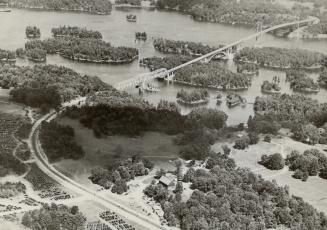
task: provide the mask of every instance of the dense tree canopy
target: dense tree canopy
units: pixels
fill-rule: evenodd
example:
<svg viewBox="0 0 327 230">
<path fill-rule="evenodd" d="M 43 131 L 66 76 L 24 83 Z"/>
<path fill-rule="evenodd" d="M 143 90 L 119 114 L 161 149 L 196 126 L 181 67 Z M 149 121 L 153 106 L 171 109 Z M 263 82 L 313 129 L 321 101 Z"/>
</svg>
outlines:
<svg viewBox="0 0 327 230">
<path fill-rule="evenodd" d="M 73 128 L 69 126 L 64 126 L 57 123 L 53 121 L 49 122 L 50 123 L 44 121 L 41 126 L 40 139 L 43 148 L 46 154 L 50 161 L 57 161 L 63 159 L 72 159 L 76 160 L 82 158 L 85 153 L 81 146 L 76 143 L 75 138 L 75 133 Z"/>
<path fill-rule="evenodd" d="M 283 68 L 307 68 L 312 67 L 319 66 L 323 58 L 323 55 L 319 53 L 306 50 L 298 49 L 291 49 L 272 47 L 265 47 L 261 48 L 253 47 L 245 47 L 235 56 L 235 60 L 244 62 L 248 62 L 258 64 L 265 66 Z"/>
<path fill-rule="evenodd" d="M 138 50 L 134 48 L 126 47 L 114 47 L 108 42 L 99 39 L 91 38 L 60 37 L 57 37 L 44 40 L 43 41 L 39 40 L 28 41 L 25 45 L 25 49 L 27 50 L 35 48 L 39 48 L 47 51 L 48 54 L 58 53 L 62 56 L 71 59 L 79 61 L 91 62 L 102 63 L 121 63 L 130 62 L 134 60 L 138 57 Z"/>
<path fill-rule="evenodd" d="M 89 29 L 73 26 L 75 27 L 67 26 L 61 26 L 57 28 L 52 28 L 52 30 L 51 31 L 54 37 L 69 37 L 84 38 L 102 39 L 102 35 L 99 31 L 87 30 Z"/>
<path fill-rule="evenodd" d="M 84 229 L 84 225 L 86 221 L 86 219 L 81 212 L 78 211 L 78 207 L 74 206 L 70 208 L 64 205 L 58 205 L 54 204 L 49 205 L 45 205 L 41 208 L 37 210 L 31 211 L 26 212 L 23 216 L 22 220 L 22 224 L 27 227 L 33 229 L 51 229 L 72 230 L 72 229 L 79 230 Z"/>
<path fill-rule="evenodd" d="M 34 103 L 33 100 L 29 100 L 29 97 L 23 98 L 25 96 L 30 95 L 30 98 L 34 97 L 36 99 L 35 106 L 39 106 L 44 103 L 37 103 L 40 102 L 52 101 L 49 106 L 57 106 L 57 92 L 60 96 L 60 100 L 61 102 L 70 100 L 78 96 L 84 96 L 90 93 L 107 89 L 112 89 L 112 87 L 104 83 L 98 77 L 83 76 L 68 68 L 60 66 L 50 65 L 36 65 L 33 67 L 22 67 L 10 65 L 0 66 L 0 86 L 5 88 L 14 87 L 15 89 L 12 94 L 15 97 L 13 98 L 31 105 Z M 46 92 L 45 89 L 51 89 L 48 93 L 54 96 L 53 101 L 49 96 L 45 96 Z M 40 98 L 44 95 L 44 99 Z"/>
<path fill-rule="evenodd" d="M 23 0 L 25 1 L 17 0 L 9 0 L 9 7 L 23 8 L 40 9 L 46 10 L 67 11 L 74 11 L 91 13 L 96 14 L 110 14 L 112 7 L 110 1 L 102 0 L 73 0 L 75 1 L 67 0 L 51 0 L 53 1 L 45 0 Z"/>
<path fill-rule="evenodd" d="M 232 24 L 255 25 L 258 21 L 262 21 L 264 25 L 274 25 L 289 21 L 295 21 L 296 17 L 288 10 L 275 2 L 263 0 L 249 0 L 245 1 L 229 0 L 189 0 L 157 0 L 157 6 L 162 9 L 168 8 L 182 11 L 192 15 L 195 20 Z"/>
</svg>

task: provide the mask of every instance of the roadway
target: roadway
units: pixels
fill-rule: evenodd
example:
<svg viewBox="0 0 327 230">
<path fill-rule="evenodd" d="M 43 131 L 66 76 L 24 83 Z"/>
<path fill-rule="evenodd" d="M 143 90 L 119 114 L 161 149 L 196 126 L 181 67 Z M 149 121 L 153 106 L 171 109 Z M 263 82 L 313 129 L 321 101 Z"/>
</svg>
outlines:
<svg viewBox="0 0 327 230">
<path fill-rule="evenodd" d="M 89 198 L 103 205 L 110 210 L 141 226 L 145 229 L 157 230 L 162 229 L 161 225 L 153 221 L 148 217 L 134 211 L 129 208 L 122 205 L 101 195 L 92 190 L 87 188 L 61 173 L 52 166 L 48 161 L 41 147 L 38 136 L 41 122 L 53 119 L 59 113 L 55 112 L 51 112 L 35 122 L 34 124 L 28 141 L 30 149 L 36 160 L 36 163 L 41 170 L 56 181 L 63 186 Z M 274 26 L 244 38 L 214 51 L 173 68 L 165 71 L 165 74 L 170 74 L 177 70 L 215 55 L 225 50 L 251 39 L 274 30 L 281 28 L 303 23 L 317 22 L 317 18 L 311 18 L 305 20 Z M 152 73 L 150 73 L 143 76 L 148 80 L 158 77 Z M 70 105 L 75 105 L 80 101 L 76 100 L 76 102 L 69 104 L 63 106 L 61 110 Z M 128 84 L 128 81 L 133 81 L 135 78 L 125 81 L 124 83 Z M 162 71 L 155 72 L 162 75 Z M 142 80 L 139 76 L 138 81 Z"/>
<path fill-rule="evenodd" d="M 104 206 L 109 210 L 114 212 L 123 217 L 141 226 L 145 229 L 156 230 L 163 229 L 161 225 L 153 221 L 148 217 L 134 211 L 120 204 L 115 201 L 109 199 L 101 194 L 99 194 L 95 191 L 85 187 L 66 176 L 53 167 L 48 161 L 44 153 L 39 140 L 39 131 L 42 121 L 48 121 L 56 117 L 58 113 L 56 112 L 52 112 L 37 120 L 34 124 L 31 131 L 28 142 L 31 152 L 36 160 L 37 166 L 47 175 L 63 186 L 83 196 L 86 196 L 87 199 L 92 200 L 99 203 Z M 68 106 L 63 106 L 61 110 Z"/>
</svg>

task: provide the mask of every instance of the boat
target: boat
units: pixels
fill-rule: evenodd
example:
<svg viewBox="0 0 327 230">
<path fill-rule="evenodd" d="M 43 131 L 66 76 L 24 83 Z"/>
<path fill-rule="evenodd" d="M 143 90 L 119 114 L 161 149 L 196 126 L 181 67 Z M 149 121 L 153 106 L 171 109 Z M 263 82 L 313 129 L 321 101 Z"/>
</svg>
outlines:
<svg viewBox="0 0 327 230">
<path fill-rule="evenodd" d="M 137 19 L 136 15 L 133 15 L 131 14 L 126 16 L 127 21 L 132 22 L 136 22 L 137 20 Z"/>
</svg>

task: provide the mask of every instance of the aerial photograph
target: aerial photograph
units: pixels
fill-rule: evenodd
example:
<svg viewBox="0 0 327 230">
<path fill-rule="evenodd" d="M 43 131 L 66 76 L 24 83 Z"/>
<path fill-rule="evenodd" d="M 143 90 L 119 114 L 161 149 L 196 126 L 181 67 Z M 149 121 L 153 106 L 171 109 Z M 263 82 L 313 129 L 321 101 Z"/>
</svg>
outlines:
<svg viewBox="0 0 327 230">
<path fill-rule="evenodd" d="M 327 230 L 327 0 L 0 0 L 0 230 Z"/>
</svg>

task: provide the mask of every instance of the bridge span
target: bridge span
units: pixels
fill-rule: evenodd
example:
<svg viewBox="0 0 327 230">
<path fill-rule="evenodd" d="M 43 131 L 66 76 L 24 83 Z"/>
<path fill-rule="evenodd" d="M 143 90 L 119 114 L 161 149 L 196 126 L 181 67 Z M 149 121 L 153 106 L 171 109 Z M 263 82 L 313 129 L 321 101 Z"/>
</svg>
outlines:
<svg viewBox="0 0 327 230">
<path fill-rule="evenodd" d="M 270 32 L 279 29 L 295 25 L 306 24 L 317 24 L 321 21 L 317 18 L 313 17 L 310 17 L 307 19 L 293 22 L 285 23 L 273 26 L 251 35 L 234 42 L 218 49 L 197 58 L 191 60 L 187 62 L 175 67 L 168 70 L 166 69 L 159 69 L 155 71 L 148 73 L 137 75 L 137 76 L 119 83 L 113 87 L 119 90 L 125 90 L 129 88 L 137 86 L 145 82 L 147 82 L 157 78 L 167 78 L 168 80 L 172 80 L 175 71 L 198 62 L 202 61 L 211 60 L 215 56 L 242 43 Z"/>
</svg>

